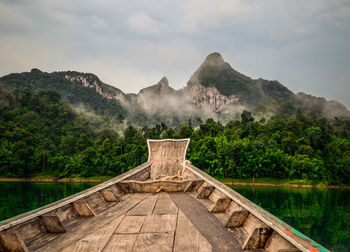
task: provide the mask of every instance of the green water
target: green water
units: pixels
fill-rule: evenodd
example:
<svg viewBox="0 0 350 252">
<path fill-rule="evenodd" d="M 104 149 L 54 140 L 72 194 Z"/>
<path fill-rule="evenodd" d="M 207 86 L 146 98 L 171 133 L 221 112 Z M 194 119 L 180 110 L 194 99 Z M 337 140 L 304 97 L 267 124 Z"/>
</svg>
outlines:
<svg viewBox="0 0 350 252">
<path fill-rule="evenodd" d="M 0 221 L 37 208 L 58 200 L 64 198 L 81 191 L 90 188 L 98 183 L 65 183 L 43 182 L 0 182 Z"/>
<path fill-rule="evenodd" d="M 306 235 L 327 248 L 333 251 L 350 251 L 350 189 L 330 189 L 308 188 L 281 187 L 251 186 L 233 186 L 232 188 L 244 196 Z"/>
</svg>

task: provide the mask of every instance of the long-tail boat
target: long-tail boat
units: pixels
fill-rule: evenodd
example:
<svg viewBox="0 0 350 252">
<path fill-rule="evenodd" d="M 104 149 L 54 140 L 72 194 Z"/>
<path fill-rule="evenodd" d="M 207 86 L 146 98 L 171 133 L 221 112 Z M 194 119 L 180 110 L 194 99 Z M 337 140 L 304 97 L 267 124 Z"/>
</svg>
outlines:
<svg viewBox="0 0 350 252">
<path fill-rule="evenodd" d="M 328 250 L 260 207 L 191 164 L 185 160 L 189 139 L 148 140 L 149 157 L 147 162 L 108 181 L 69 197 L 40 208 L 4 221 L 0 225 L 0 251 L 195 251 L 312 251 L 328 251 Z"/>
</svg>

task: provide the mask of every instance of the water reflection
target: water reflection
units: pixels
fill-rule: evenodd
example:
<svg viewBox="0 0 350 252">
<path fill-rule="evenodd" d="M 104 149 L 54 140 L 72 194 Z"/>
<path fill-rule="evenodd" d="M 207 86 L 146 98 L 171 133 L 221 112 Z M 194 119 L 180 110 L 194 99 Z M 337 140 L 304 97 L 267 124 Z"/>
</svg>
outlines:
<svg viewBox="0 0 350 252">
<path fill-rule="evenodd" d="M 288 187 L 243 186 L 230 186 L 235 190 L 292 226 L 319 243 L 333 251 L 350 251 L 350 189 L 331 189 Z"/>
<path fill-rule="evenodd" d="M 43 182 L 0 182 L 0 220 L 4 220 L 19 214 L 32 210 L 76 193 L 89 188 L 97 183 L 65 183 Z"/>
</svg>

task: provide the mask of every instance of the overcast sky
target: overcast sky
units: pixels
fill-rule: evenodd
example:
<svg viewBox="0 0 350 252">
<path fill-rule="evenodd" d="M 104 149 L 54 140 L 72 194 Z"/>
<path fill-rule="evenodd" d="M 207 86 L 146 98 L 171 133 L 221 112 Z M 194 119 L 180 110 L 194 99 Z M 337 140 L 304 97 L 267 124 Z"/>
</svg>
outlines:
<svg viewBox="0 0 350 252">
<path fill-rule="evenodd" d="M 66 70 L 72 70 L 95 73 L 104 82 L 115 86 L 126 92 L 137 92 L 142 88 L 158 82 L 163 76 L 167 76 L 172 87 L 178 89 L 184 86 L 191 75 L 210 52 L 220 52 L 225 61 L 229 62 L 234 69 L 253 78 L 262 78 L 279 81 L 295 92 L 301 91 L 315 95 L 337 100 L 350 107 L 350 0 L 289 0 L 240 0 L 145 0 L 141 1 L 105 0 L 0 0 L 0 75 L 16 72 L 29 71 L 35 67 L 47 72 Z"/>
</svg>

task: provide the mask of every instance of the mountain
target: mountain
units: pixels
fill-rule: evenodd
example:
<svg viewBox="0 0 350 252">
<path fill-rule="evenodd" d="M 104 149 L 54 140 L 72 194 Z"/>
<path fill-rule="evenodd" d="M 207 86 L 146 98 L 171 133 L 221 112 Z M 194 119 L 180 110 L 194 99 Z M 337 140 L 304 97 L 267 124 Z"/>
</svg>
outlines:
<svg viewBox="0 0 350 252">
<path fill-rule="evenodd" d="M 350 117 L 350 113 L 345 106 L 335 101 L 328 101 L 324 98 L 316 97 L 302 93 L 295 94 L 286 87 L 277 81 L 265 80 L 261 78 L 253 79 L 240 73 L 231 67 L 222 57 L 219 53 L 213 53 L 208 55 L 203 62 L 190 78 L 185 87 L 179 90 L 175 90 L 170 86 L 167 78 L 163 77 L 157 84 L 144 88 L 137 94 L 127 94 L 117 88 L 104 83 L 95 74 L 70 71 L 46 73 L 34 68 L 29 72 L 9 74 L 0 78 L 0 83 L 12 89 L 19 88 L 27 88 L 34 92 L 38 90 L 55 90 L 64 98 L 78 111 L 89 111 L 101 116 L 107 116 L 120 123 L 125 119 L 140 126 L 151 125 L 162 121 L 173 127 L 190 119 L 200 118 L 205 119 L 212 117 L 223 122 L 239 117 L 243 110 L 250 110 L 257 117 L 269 117 L 279 112 L 291 115 L 299 108 L 308 112 L 312 112 L 328 118 L 341 117 Z"/>
<path fill-rule="evenodd" d="M 245 104 L 249 106 L 253 105 L 257 105 L 264 99 L 271 99 L 280 98 L 287 99 L 293 96 L 292 92 L 277 81 L 269 81 L 261 79 L 255 80 L 240 73 L 233 69 L 228 63 L 223 60 L 222 56 L 218 53 L 213 53 L 209 55 L 191 77 L 187 84 L 190 89 L 195 89 L 196 86 L 200 85 L 206 88 L 215 88 L 223 95 L 227 97 L 234 97 L 237 99 L 232 99 L 232 102 L 240 102 L 241 104 Z"/>
<path fill-rule="evenodd" d="M 32 91 L 43 90 L 52 90 L 56 91 L 64 98 L 75 108 L 84 108 L 93 111 L 99 115 L 103 115 L 107 113 L 116 116 L 123 117 L 126 113 L 125 108 L 120 104 L 124 101 L 125 97 L 124 93 L 118 89 L 109 85 L 102 83 L 96 75 L 88 73 L 80 73 L 71 71 L 63 72 L 46 73 L 36 69 L 32 69 L 31 72 L 15 73 L 4 76 L 0 78 L 0 83 L 8 86 L 14 89 L 20 89 L 27 88 Z"/>
</svg>

